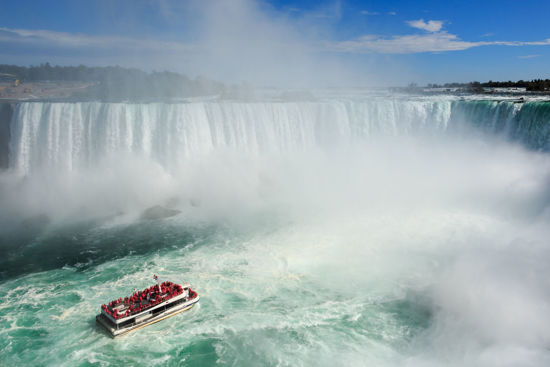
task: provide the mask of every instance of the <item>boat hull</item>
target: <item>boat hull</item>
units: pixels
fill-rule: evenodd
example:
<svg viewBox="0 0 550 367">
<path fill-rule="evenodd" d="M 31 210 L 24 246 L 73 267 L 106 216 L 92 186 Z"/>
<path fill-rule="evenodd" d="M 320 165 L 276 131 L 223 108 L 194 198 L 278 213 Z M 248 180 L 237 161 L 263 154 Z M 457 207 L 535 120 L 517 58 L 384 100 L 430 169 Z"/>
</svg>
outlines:
<svg viewBox="0 0 550 367">
<path fill-rule="evenodd" d="M 138 322 L 126 327 L 115 328 L 110 324 L 105 315 L 101 314 L 96 316 L 96 322 L 104 328 L 112 338 L 123 336 L 131 332 L 145 327 L 158 322 L 175 315 L 188 310 L 198 303 L 199 299 L 198 294 L 196 297 L 186 302 L 176 306 L 156 316 L 148 318 L 142 321 Z"/>
</svg>

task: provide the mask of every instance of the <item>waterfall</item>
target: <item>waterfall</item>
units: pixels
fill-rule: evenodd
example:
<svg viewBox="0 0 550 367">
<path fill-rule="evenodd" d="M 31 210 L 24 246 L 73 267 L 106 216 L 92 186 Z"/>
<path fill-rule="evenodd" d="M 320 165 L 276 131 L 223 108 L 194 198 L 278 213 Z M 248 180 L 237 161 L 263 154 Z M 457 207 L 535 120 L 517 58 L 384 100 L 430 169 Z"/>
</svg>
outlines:
<svg viewBox="0 0 550 367">
<path fill-rule="evenodd" d="M 518 103 L 503 101 L 454 101 L 451 109 L 452 111 L 450 125 L 457 126 L 470 125 L 490 134 L 499 134 L 513 141 L 519 141 L 531 149 L 540 150 L 546 150 L 550 149 L 550 102 L 546 101 L 539 101 L 523 103 Z"/>
<path fill-rule="evenodd" d="M 159 103 L 141 104 L 88 102 L 74 103 L 26 102 L 17 106 L 12 120 L 9 167 L 24 174 L 41 167 L 73 171 L 83 167 L 90 167 L 108 154 L 138 154 L 153 160 L 167 168 L 175 168 L 191 157 L 203 155 L 218 149 L 232 149 L 254 155 L 297 151 L 329 147 L 336 144 L 364 144 L 374 136 L 385 136 L 426 134 L 441 134 L 473 126 L 485 132 L 497 134 L 522 142 L 531 148 L 545 150 L 550 148 L 550 102 L 515 103 L 502 101 L 462 101 L 445 98 L 418 100 L 408 99 L 336 100 L 313 102 L 200 102 L 173 104 Z"/>
</svg>

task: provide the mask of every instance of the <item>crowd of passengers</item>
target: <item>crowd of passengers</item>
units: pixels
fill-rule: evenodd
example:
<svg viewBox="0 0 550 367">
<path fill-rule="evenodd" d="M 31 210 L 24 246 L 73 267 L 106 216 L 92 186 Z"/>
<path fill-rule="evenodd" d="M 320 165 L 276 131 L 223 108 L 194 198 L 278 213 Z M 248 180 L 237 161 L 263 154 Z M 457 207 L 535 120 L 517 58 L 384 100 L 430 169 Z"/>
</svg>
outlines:
<svg viewBox="0 0 550 367">
<path fill-rule="evenodd" d="M 157 285 L 152 286 L 141 291 L 135 292 L 129 297 L 122 298 L 109 302 L 108 305 L 103 304 L 101 307 L 105 312 L 114 318 L 117 319 L 136 314 L 146 309 L 156 305 L 183 293 L 183 289 L 180 285 L 170 282 L 164 282 L 160 284 L 161 291 L 159 294 L 159 286 Z M 117 306 L 119 306 L 123 303 L 127 308 L 125 312 L 119 313 Z M 190 288 L 190 293 L 191 299 L 194 293 Z"/>
</svg>

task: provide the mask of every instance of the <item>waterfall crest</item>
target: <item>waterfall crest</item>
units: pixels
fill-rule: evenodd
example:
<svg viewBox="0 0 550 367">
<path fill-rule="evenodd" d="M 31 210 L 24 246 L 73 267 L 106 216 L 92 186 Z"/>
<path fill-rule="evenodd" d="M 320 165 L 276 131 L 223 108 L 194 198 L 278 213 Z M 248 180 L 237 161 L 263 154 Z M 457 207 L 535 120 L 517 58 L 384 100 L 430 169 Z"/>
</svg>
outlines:
<svg viewBox="0 0 550 367">
<path fill-rule="evenodd" d="M 272 102 L 258 103 L 222 102 L 202 102 L 171 104 L 160 103 L 140 104 L 86 102 L 76 103 L 25 102 L 17 106 L 12 120 L 10 148 L 10 168 L 25 174 L 44 167 L 71 171 L 92 166 L 106 155 L 123 153 L 138 154 L 153 160 L 168 169 L 177 167 L 187 159 L 206 154 L 217 149 L 231 149 L 254 155 L 322 148 L 341 143 L 345 144 L 364 143 L 374 136 L 387 136 L 421 134 L 442 134 L 468 127 L 475 127 L 485 132 L 498 134 L 526 144 L 529 148 L 547 150 L 550 146 L 550 102 L 515 103 L 503 101 L 461 101 L 441 98 L 432 100 L 377 99 L 366 101 L 337 100 L 317 102 Z"/>
</svg>

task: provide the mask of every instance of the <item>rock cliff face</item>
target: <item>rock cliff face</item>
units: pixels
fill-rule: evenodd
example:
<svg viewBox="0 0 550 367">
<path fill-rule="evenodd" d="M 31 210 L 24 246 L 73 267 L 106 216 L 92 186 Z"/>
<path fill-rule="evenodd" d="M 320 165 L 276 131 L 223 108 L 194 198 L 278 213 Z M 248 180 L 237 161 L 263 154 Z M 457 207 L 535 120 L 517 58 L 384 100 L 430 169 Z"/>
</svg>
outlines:
<svg viewBox="0 0 550 367">
<path fill-rule="evenodd" d="M 0 103 L 0 169 L 4 169 L 8 168 L 9 162 L 9 152 L 10 130 L 10 122 L 12 118 L 14 109 L 14 105 L 10 103 Z"/>
</svg>

